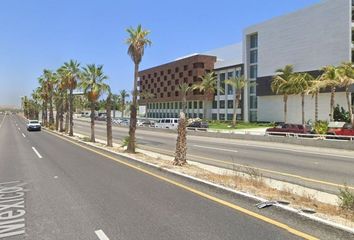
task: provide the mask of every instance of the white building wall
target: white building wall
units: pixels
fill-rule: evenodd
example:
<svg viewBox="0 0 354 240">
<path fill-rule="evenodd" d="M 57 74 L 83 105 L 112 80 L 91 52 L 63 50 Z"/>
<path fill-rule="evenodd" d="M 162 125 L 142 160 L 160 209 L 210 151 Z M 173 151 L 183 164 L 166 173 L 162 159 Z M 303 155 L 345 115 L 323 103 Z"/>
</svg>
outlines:
<svg viewBox="0 0 354 240">
<path fill-rule="evenodd" d="M 248 34 L 258 33 L 258 77 L 274 75 L 275 69 L 282 68 L 287 64 L 292 64 L 295 71 L 305 71 L 316 70 L 328 65 L 337 65 L 344 61 L 351 61 L 351 0 L 324 0 L 318 4 L 312 6 L 290 14 L 272 19 L 263 23 L 249 27 L 244 32 L 244 42 Z M 244 50 L 244 62 L 247 63 L 247 58 L 246 50 Z M 244 44 L 244 48 L 248 47 Z"/>
<path fill-rule="evenodd" d="M 266 96 L 258 97 L 258 121 L 282 122 L 284 118 L 283 111 L 283 97 L 278 95 L 279 96 Z M 287 117 L 289 123 L 301 123 L 302 120 L 301 97 L 292 95 L 294 96 L 289 96 L 288 103 L 288 113 Z M 319 120 L 325 120 L 329 121 L 330 105 L 330 93 L 321 93 L 319 96 Z M 315 111 L 315 100 L 312 96 L 308 95 L 305 98 L 305 119 L 306 123 L 309 120 L 314 121 Z M 337 92 L 335 96 L 335 105 L 339 104 L 342 107 L 347 110 L 347 106 L 346 97 L 344 92 Z"/>
</svg>

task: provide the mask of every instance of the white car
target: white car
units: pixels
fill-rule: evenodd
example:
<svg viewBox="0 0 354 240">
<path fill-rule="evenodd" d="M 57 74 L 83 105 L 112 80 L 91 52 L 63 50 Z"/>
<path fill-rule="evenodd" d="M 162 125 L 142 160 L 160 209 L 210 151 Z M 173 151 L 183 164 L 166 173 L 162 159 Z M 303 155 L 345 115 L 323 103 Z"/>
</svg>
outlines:
<svg viewBox="0 0 354 240">
<path fill-rule="evenodd" d="M 27 124 L 27 130 L 30 131 L 41 131 L 41 125 L 39 121 L 37 120 L 29 120 Z"/>
</svg>

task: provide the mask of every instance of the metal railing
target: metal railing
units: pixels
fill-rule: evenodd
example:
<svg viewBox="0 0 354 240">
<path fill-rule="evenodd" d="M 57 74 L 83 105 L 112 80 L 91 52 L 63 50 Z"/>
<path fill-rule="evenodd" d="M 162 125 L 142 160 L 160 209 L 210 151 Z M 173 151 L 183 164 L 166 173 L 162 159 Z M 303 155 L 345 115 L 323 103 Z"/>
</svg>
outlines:
<svg viewBox="0 0 354 240">
<path fill-rule="evenodd" d="M 301 139 L 323 140 L 338 141 L 354 141 L 354 136 L 336 135 L 332 135 L 312 134 L 295 133 L 291 133 L 271 132 L 267 132 L 266 131 L 265 136 L 280 137 L 285 137 Z"/>
</svg>

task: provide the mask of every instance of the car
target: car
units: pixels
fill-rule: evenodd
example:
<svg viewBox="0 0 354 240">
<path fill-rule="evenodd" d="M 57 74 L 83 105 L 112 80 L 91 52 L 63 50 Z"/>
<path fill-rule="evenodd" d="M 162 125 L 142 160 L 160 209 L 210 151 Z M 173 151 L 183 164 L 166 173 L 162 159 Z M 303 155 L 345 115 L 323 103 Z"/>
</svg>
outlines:
<svg viewBox="0 0 354 240">
<path fill-rule="evenodd" d="M 140 127 L 154 127 L 155 123 L 154 121 L 150 120 L 145 120 L 141 121 L 138 121 L 137 125 Z"/>
<path fill-rule="evenodd" d="M 208 128 L 208 122 L 196 121 L 191 123 L 186 127 L 197 128 Z"/>
<path fill-rule="evenodd" d="M 305 124 L 295 124 L 284 123 L 274 126 L 276 127 L 266 129 L 266 133 L 270 134 L 271 135 L 283 135 L 288 133 L 303 134 L 310 134 L 312 133 L 311 129 L 312 130 L 310 126 Z"/>
<path fill-rule="evenodd" d="M 37 120 L 29 120 L 27 124 L 27 130 L 30 131 L 41 131 L 41 125 L 39 121 Z"/>
<path fill-rule="evenodd" d="M 338 127 L 332 128 L 329 129 L 327 135 L 331 135 L 346 136 L 354 136 L 354 130 L 352 124 L 349 123 L 345 123 L 342 127 Z"/>
</svg>

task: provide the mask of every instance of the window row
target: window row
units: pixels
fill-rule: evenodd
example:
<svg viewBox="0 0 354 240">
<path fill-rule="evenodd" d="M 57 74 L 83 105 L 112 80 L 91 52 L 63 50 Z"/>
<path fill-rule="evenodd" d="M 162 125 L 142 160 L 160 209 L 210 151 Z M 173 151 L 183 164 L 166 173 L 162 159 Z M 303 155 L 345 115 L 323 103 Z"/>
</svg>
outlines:
<svg viewBox="0 0 354 240">
<path fill-rule="evenodd" d="M 229 100 L 225 101 L 226 100 L 220 100 L 219 103 L 219 108 L 221 109 L 225 108 L 226 101 L 227 103 L 227 107 L 228 109 L 232 109 L 234 105 L 234 101 L 233 100 Z M 213 101 L 212 108 L 214 109 L 218 109 L 218 106 L 217 105 L 218 101 Z M 240 104 L 239 107 L 241 106 L 241 103 L 238 104 Z"/>
<path fill-rule="evenodd" d="M 162 103 L 148 103 L 148 109 L 182 109 L 183 107 L 182 102 L 166 102 Z M 187 108 L 190 109 L 203 109 L 203 102 L 201 101 L 190 101 L 188 102 L 187 103 Z"/>
<path fill-rule="evenodd" d="M 150 73 L 142 76 L 142 80 L 149 79 L 153 77 L 155 78 L 158 76 L 164 76 L 165 72 L 163 70 L 159 72 Z M 193 63 L 193 69 L 197 69 L 202 68 L 202 70 L 205 66 L 203 62 L 195 62 L 197 63 Z M 183 77 L 183 72 L 180 72 L 180 68 L 178 67 L 177 66 L 174 70 L 174 73 L 179 73 L 180 78 L 182 75 Z M 187 71 L 189 68 L 188 64 L 183 66 L 183 71 Z M 172 73 L 172 69 L 168 69 L 167 72 L 167 74 L 172 74 L 173 77 L 175 75 L 173 74 Z M 188 74 L 190 77 L 193 73 L 191 69 L 189 72 L 188 70 Z"/>
<path fill-rule="evenodd" d="M 179 118 L 179 113 L 147 113 L 147 117 L 150 118 Z M 203 119 L 203 114 L 201 113 L 187 113 L 186 116 L 188 118 L 198 118 Z"/>
<path fill-rule="evenodd" d="M 219 119 L 217 118 L 217 114 L 212 114 L 212 120 L 228 121 L 229 121 L 233 120 L 233 114 L 219 114 Z M 237 114 L 236 117 L 237 120 L 242 120 L 242 116 L 241 114 Z"/>
</svg>

